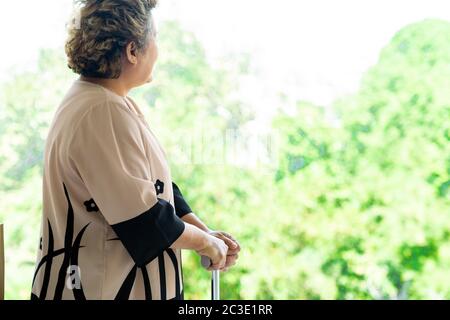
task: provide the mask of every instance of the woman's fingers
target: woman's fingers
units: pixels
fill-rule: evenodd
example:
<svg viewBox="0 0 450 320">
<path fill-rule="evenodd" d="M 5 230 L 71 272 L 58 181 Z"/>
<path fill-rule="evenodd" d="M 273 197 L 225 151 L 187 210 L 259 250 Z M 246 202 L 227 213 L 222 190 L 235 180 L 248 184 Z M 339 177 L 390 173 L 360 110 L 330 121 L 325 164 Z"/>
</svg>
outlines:
<svg viewBox="0 0 450 320">
<path fill-rule="evenodd" d="M 224 268 L 226 264 L 226 263 L 222 264 L 213 264 L 209 267 L 206 269 L 209 271 L 216 270 L 220 270 Z"/>
<path fill-rule="evenodd" d="M 228 271 L 230 267 L 236 264 L 236 260 L 238 259 L 238 253 L 240 252 L 241 248 L 239 244 L 233 236 L 226 232 L 220 231 L 216 231 L 209 233 L 212 235 L 222 240 L 227 245 L 228 249 L 226 258 L 225 262 L 221 265 L 217 263 L 212 265 L 207 269 L 208 271 L 217 270 L 224 272 Z"/>
<path fill-rule="evenodd" d="M 232 249 L 239 251 L 240 251 L 240 245 L 238 241 L 230 234 L 226 232 L 221 232 L 226 238 L 232 240 L 236 246 Z"/>
<path fill-rule="evenodd" d="M 207 268 L 208 271 L 217 270 L 224 271 L 228 271 L 230 267 L 234 266 L 236 263 L 237 258 L 238 260 L 238 254 L 233 254 L 235 255 L 227 255 L 227 257 L 225 263 L 222 265 L 218 264 L 214 264 Z"/>
<path fill-rule="evenodd" d="M 239 242 L 230 234 L 226 232 L 222 232 L 226 237 L 232 240 L 236 243 L 238 247 L 240 246 Z"/>
<path fill-rule="evenodd" d="M 225 268 L 228 268 L 236 264 L 236 261 L 238 257 L 237 253 L 236 255 L 231 255 L 227 256 L 227 259 L 225 264 Z"/>
<path fill-rule="evenodd" d="M 219 236 L 227 245 L 229 249 L 228 250 L 227 255 L 234 255 L 238 253 L 241 249 L 239 244 L 232 236 L 227 233 L 223 232 L 220 232 Z"/>
<path fill-rule="evenodd" d="M 239 252 L 239 246 L 231 239 L 227 237 L 221 233 L 215 233 L 214 236 L 224 241 L 228 248 L 228 250 L 227 254 L 235 254 L 237 249 Z"/>
<path fill-rule="evenodd" d="M 234 250 L 238 247 L 237 243 L 231 239 L 223 235 L 220 235 L 220 239 L 221 239 L 225 242 L 229 249 Z"/>
<path fill-rule="evenodd" d="M 240 252 L 240 248 L 238 247 L 234 249 L 229 249 L 227 253 L 227 255 L 235 255 L 239 253 Z"/>
<path fill-rule="evenodd" d="M 233 263 L 235 263 L 238 258 L 238 255 L 236 254 L 234 255 L 227 256 L 226 264 Z"/>
<path fill-rule="evenodd" d="M 226 232 L 222 232 L 222 234 L 223 234 L 227 237 L 236 242 L 237 242 L 235 238 L 230 234 Z"/>
<path fill-rule="evenodd" d="M 239 242 L 230 234 L 226 232 L 222 231 L 216 231 L 209 233 L 216 237 L 222 240 L 226 243 L 229 248 L 229 254 L 234 254 L 240 251 L 241 248 Z"/>
</svg>

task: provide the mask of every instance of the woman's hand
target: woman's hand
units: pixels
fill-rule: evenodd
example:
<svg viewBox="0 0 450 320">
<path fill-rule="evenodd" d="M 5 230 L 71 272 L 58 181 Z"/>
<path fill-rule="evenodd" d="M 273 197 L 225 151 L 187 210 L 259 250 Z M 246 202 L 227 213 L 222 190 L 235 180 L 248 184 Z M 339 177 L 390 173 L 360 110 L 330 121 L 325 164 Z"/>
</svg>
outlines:
<svg viewBox="0 0 450 320">
<path fill-rule="evenodd" d="M 220 231 L 208 231 L 208 235 L 209 234 L 224 241 L 224 242 L 228 247 L 228 251 L 227 253 L 225 265 L 220 270 L 224 272 L 225 272 L 232 266 L 236 264 L 236 260 L 238 259 L 238 253 L 239 253 L 241 249 L 240 245 L 236 239 L 233 236 L 226 232 Z"/>
<path fill-rule="evenodd" d="M 227 256 L 228 247 L 226 243 L 222 240 L 207 233 L 204 233 L 205 237 L 205 243 L 200 249 L 196 250 L 199 255 L 208 257 L 211 261 L 211 264 L 207 270 L 221 270 L 225 268 Z"/>
</svg>

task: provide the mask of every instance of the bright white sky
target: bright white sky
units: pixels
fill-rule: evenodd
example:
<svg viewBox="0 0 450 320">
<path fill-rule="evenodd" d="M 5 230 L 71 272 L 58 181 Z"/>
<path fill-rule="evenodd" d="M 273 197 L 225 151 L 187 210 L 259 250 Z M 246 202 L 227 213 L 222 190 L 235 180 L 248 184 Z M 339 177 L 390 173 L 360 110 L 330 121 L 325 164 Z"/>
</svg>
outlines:
<svg viewBox="0 0 450 320">
<path fill-rule="evenodd" d="M 228 51 L 243 51 L 252 53 L 252 63 L 263 73 L 256 84 L 248 84 L 249 99 L 261 97 L 258 91 L 262 93 L 284 91 L 298 98 L 306 99 L 321 104 L 327 104 L 339 96 L 356 90 L 361 76 L 377 59 L 379 52 L 399 29 L 408 24 L 430 18 L 450 19 L 450 0 L 331 0 L 221 0 L 162 0 L 155 15 L 158 22 L 167 19 L 178 19 L 185 29 L 193 31 L 202 42 L 211 61 Z M 0 55 L 0 80 L 5 78 L 8 69 L 12 66 L 24 67 L 33 63 L 39 47 L 61 47 L 65 38 L 64 25 L 71 10 L 71 0 L 1 0 L 0 5 L 0 37 L 2 44 Z"/>
</svg>

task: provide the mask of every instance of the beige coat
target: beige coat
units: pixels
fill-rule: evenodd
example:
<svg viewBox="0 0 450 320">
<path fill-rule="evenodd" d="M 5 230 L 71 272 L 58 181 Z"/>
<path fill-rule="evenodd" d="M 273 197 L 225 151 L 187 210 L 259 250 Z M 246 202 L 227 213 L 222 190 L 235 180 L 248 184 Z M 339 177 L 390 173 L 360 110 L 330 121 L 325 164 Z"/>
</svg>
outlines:
<svg viewBox="0 0 450 320">
<path fill-rule="evenodd" d="M 44 157 L 43 194 L 43 205 L 41 234 L 32 289 L 32 299 L 183 299 L 183 283 L 181 251 L 168 248 L 184 232 L 184 224 L 180 218 L 191 211 L 177 187 L 172 181 L 165 153 L 149 126 L 136 103 L 129 97 L 122 97 L 99 85 L 77 79 L 72 85 L 56 112 L 47 138 Z"/>
</svg>

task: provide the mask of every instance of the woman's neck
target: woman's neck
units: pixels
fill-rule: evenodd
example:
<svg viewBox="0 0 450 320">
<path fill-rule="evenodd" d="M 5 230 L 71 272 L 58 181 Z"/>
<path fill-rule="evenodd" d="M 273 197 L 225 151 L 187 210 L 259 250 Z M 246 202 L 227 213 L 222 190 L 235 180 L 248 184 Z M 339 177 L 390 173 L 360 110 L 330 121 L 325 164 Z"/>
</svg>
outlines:
<svg viewBox="0 0 450 320">
<path fill-rule="evenodd" d="M 118 79 L 110 79 L 100 78 L 90 77 L 80 76 L 80 80 L 89 82 L 100 85 L 106 88 L 123 97 L 126 97 L 128 93 L 129 89 L 127 89 L 125 85 Z"/>
</svg>

